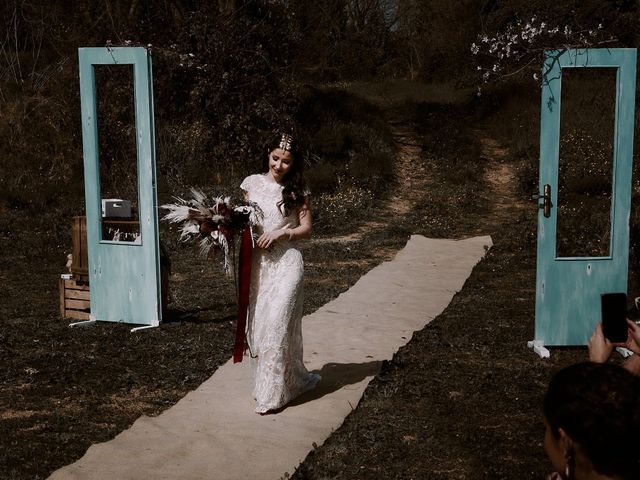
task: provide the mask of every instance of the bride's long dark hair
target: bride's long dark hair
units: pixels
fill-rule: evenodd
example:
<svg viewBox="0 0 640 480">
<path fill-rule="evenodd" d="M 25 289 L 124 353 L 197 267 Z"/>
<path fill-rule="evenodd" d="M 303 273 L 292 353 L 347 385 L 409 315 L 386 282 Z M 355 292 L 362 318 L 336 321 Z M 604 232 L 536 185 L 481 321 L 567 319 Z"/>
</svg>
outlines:
<svg viewBox="0 0 640 480">
<path fill-rule="evenodd" d="M 287 135 L 287 147 L 285 150 L 290 152 L 293 158 L 290 169 L 280 182 L 283 186 L 282 196 L 282 200 L 277 204 L 279 208 L 283 208 L 285 216 L 287 216 L 296 209 L 301 207 L 305 202 L 305 197 L 308 193 L 307 185 L 304 176 L 304 160 L 300 146 L 296 139 Z M 283 135 L 281 134 L 273 137 L 267 146 L 264 164 L 268 172 L 269 167 L 269 157 L 272 151 L 278 148 L 282 148 Z"/>
</svg>

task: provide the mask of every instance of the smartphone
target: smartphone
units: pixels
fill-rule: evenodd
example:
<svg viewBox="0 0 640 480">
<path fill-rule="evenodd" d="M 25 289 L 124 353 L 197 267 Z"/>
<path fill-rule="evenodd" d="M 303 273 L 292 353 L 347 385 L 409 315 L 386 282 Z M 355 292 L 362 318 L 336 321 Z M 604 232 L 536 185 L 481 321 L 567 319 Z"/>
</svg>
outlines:
<svg viewBox="0 0 640 480">
<path fill-rule="evenodd" d="M 627 341 L 628 331 L 626 322 L 627 298 L 626 293 L 606 293 L 601 295 L 602 326 L 604 335 L 610 341 L 614 343 L 623 343 Z"/>
</svg>

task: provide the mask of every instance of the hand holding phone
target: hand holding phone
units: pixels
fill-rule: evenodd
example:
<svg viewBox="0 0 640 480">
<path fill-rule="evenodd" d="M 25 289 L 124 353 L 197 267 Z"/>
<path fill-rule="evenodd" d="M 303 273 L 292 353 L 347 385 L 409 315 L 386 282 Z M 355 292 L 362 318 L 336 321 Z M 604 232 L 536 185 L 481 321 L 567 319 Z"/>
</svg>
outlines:
<svg viewBox="0 0 640 480">
<path fill-rule="evenodd" d="M 588 343 L 589 360 L 595 363 L 604 363 L 609 359 L 614 347 L 611 342 L 607 339 L 605 337 L 602 330 L 602 324 L 598 323 Z"/>
<path fill-rule="evenodd" d="M 628 338 L 625 346 L 635 354 L 640 356 L 640 325 L 633 321 L 634 320 L 627 319 L 628 331 Z"/>
<path fill-rule="evenodd" d="M 626 320 L 627 300 L 626 293 L 606 293 L 601 295 L 602 329 L 605 337 L 612 343 L 626 343 L 628 336 L 628 328 Z"/>
</svg>

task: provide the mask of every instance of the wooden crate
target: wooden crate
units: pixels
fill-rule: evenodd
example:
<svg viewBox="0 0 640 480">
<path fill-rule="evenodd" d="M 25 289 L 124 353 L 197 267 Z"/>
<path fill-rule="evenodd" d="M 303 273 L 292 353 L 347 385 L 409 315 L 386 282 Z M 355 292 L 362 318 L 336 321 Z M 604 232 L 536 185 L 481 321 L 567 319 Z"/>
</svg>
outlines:
<svg viewBox="0 0 640 480">
<path fill-rule="evenodd" d="M 69 318 L 81 320 L 88 320 L 90 316 L 90 298 L 88 277 L 84 276 L 75 276 L 71 279 L 66 279 L 60 278 L 59 284 L 60 292 L 60 313 L 62 318 Z"/>
<path fill-rule="evenodd" d="M 90 289 L 88 280 L 88 276 L 75 275 L 73 279 L 66 279 L 60 278 L 59 282 L 60 298 L 60 313 L 62 318 L 70 318 L 84 320 L 88 320 L 90 313 Z M 161 271 L 161 298 L 163 315 L 166 314 L 169 296 L 169 268 L 162 264 Z"/>
<path fill-rule="evenodd" d="M 73 217 L 72 232 L 72 263 L 70 269 L 72 274 L 84 276 L 88 275 L 88 255 L 86 225 L 86 216 L 78 216 Z"/>
<path fill-rule="evenodd" d="M 60 279 L 60 310 L 62 318 L 89 319 L 89 302 L 88 250 L 87 245 L 86 222 L 86 216 L 78 216 L 73 218 L 72 238 L 72 251 L 73 259 L 70 270 L 74 278 L 69 280 Z M 168 253 L 162 244 L 160 245 L 161 281 L 161 304 L 162 312 L 166 314 L 169 297 L 169 278 L 171 267 L 171 263 Z M 139 222 L 119 219 L 113 220 L 103 218 L 103 227 L 116 227 L 125 232 L 134 232 L 139 230 Z"/>
</svg>

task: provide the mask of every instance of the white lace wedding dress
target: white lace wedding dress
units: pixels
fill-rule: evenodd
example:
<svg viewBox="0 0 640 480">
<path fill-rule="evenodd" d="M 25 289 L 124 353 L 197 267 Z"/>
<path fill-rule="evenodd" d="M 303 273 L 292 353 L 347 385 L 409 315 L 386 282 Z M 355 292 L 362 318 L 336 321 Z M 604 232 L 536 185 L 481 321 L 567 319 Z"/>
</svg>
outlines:
<svg viewBox="0 0 640 480">
<path fill-rule="evenodd" d="M 257 402 L 256 413 L 263 413 L 281 408 L 298 395 L 315 387 L 320 378 L 317 374 L 310 373 L 303 364 L 303 350 L 301 325 L 303 304 L 303 258 L 295 242 L 283 239 L 274 243 L 269 250 L 256 248 L 253 253 L 247 338 L 252 358 L 254 378 L 254 397 Z M 263 175 L 251 175 L 242 182 L 241 187 L 247 194 L 248 200 L 257 203 L 264 215 L 256 231 L 257 235 L 282 228 L 294 228 L 299 225 L 297 213 L 293 212 L 288 216 L 284 216 L 277 204 L 282 198 L 282 186 Z"/>
</svg>

